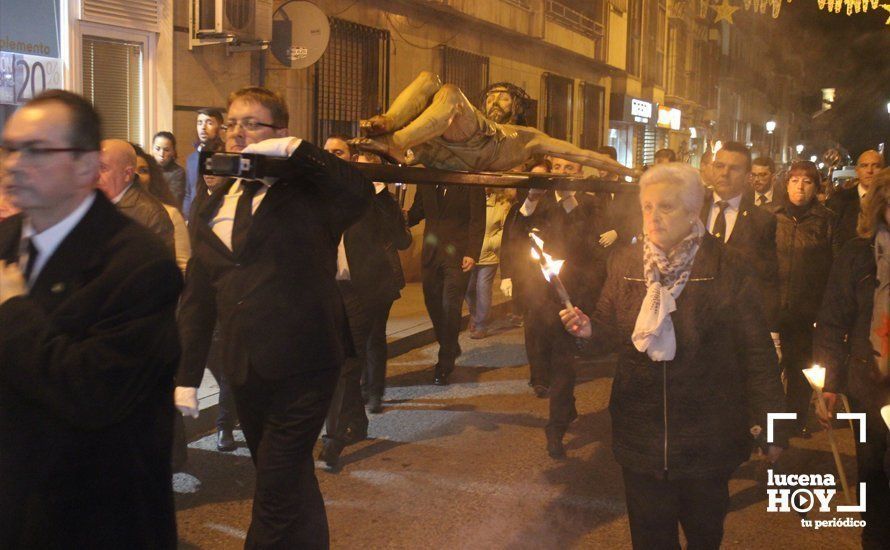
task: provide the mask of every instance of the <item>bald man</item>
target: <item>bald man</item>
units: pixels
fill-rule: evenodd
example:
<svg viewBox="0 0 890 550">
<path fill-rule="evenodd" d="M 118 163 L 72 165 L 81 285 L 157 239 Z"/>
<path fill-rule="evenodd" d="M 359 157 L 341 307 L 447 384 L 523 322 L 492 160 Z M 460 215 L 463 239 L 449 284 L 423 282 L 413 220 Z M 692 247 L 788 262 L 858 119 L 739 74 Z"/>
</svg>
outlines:
<svg viewBox="0 0 890 550">
<path fill-rule="evenodd" d="M 117 139 L 109 139 L 101 141 L 99 181 L 98 187 L 121 212 L 146 227 L 159 236 L 172 252 L 174 248 L 173 225 L 161 202 L 137 184 L 134 177 L 136 166 L 136 152 L 128 142 Z"/>
<path fill-rule="evenodd" d="M 861 201 L 868 192 L 877 174 L 885 165 L 883 157 L 877 150 L 867 150 L 860 155 L 857 161 L 856 170 L 857 178 L 855 186 L 835 193 L 826 201 L 826 206 L 837 214 L 836 230 L 837 234 L 835 255 L 844 244 L 857 236 L 856 229 Z"/>
</svg>

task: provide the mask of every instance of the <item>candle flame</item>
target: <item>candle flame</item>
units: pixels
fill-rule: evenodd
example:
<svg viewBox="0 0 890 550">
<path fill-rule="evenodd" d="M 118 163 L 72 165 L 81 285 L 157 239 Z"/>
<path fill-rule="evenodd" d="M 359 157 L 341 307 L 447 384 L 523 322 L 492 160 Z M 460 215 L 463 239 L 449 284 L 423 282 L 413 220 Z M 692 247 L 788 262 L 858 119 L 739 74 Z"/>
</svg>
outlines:
<svg viewBox="0 0 890 550">
<path fill-rule="evenodd" d="M 564 263 L 564 260 L 554 260 L 552 256 L 543 251 L 544 243 L 542 239 L 533 233 L 529 233 L 529 234 L 543 254 L 543 262 L 541 265 L 541 269 L 544 276 L 547 281 L 550 282 L 553 276 L 558 276 Z M 531 247 L 531 255 L 536 261 L 541 261 L 541 256 L 538 252 L 535 247 Z"/>
<path fill-rule="evenodd" d="M 825 374 L 825 368 L 815 363 L 813 366 L 802 371 L 812 388 L 820 391 L 824 388 Z"/>
</svg>

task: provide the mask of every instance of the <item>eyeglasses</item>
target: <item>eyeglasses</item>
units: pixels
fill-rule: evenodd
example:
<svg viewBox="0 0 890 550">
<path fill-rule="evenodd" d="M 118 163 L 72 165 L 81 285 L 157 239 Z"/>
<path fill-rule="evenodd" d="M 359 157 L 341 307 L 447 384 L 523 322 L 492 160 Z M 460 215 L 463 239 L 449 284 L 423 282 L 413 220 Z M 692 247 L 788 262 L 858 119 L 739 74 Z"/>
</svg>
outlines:
<svg viewBox="0 0 890 550">
<path fill-rule="evenodd" d="M 0 145 L 0 161 L 4 161 L 17 151 L 21 155 L 23 159 L 36 159 L 50 154 L 67 152 L 76 153 L 83 153 L 92 151 L 91 149 L 67 147 L 68 148 L 40 147 L 31 144 L 20 146 Z"/>
<path fill-rule="evenodd" d="M 234 130 L 239 124 L 245 131 L 252 132 L 258 131 L 261 127 L 276 129 L 280 129 L 282 128 L 273 124 L 264 123 L 251 119 L 239 120 L 229 120 L 219 126 L 222 130 L 227 131 Z"/>
</svg>

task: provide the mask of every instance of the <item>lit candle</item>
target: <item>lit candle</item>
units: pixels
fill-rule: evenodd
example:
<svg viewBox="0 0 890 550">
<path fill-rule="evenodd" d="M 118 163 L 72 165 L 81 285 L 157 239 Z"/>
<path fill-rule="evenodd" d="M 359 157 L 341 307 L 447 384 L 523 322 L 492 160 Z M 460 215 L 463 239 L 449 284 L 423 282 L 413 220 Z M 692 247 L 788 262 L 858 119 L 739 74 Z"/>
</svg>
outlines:
<svg viewBox="0 0 890 550">
<path fill-rule="evenodd" d="M 546 280 L 553 286 L 566 309 L 573 311 L 574 307 L 571 301 L 568 293 L 564 285 L 559 277 L 559 273 L 564 263 L 564 260 L 555 260 L 548 254 L 543 251 L 544 243 L 535 233 L 531 232 L 529 234 L 532 243 L 531 252 L 532 257 L 539 262 L 543 274 Z"/>
<path fill-rule="evenodd" d="M 804 374 L 812 388 L 820 393 L 821 393 L 824 387 L 825 375 L 825 368 L 815 363 L 813 366 L 807 369 L 803 369 Z"/>
</svg>

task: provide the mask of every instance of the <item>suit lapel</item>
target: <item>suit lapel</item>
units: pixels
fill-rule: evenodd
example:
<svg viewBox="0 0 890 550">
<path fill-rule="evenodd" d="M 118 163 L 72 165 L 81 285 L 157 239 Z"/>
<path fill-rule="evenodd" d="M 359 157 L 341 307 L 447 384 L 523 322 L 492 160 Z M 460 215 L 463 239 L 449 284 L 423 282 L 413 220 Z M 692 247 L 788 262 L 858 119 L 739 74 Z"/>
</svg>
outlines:
<svg viewBox="0 0 890 550">
<path fill-rule="evenodd" d="M 739 204 L 739 210 L 731 233 L 727 241 L 727 244 L 740 242 L 748 231 L 750 222 L 749 218 L 751 214 L 750 210 L 754 208 L 753 201 L 747 195 L 743 195 Z"/>
<path fill-rule="evenodd" d="M 228 257 L 232 257 L 232 251 L 225 245 L 211 228 L 210 223 L 215 213 L 219 210 L 224 198 L 236 180 L 231 178 L 228 182 L 216 188 L 210 196 L 202 202 L 196 216 L 196 234 L 200 234 L 209 244 L 220 252 Z"/>
</svg>

